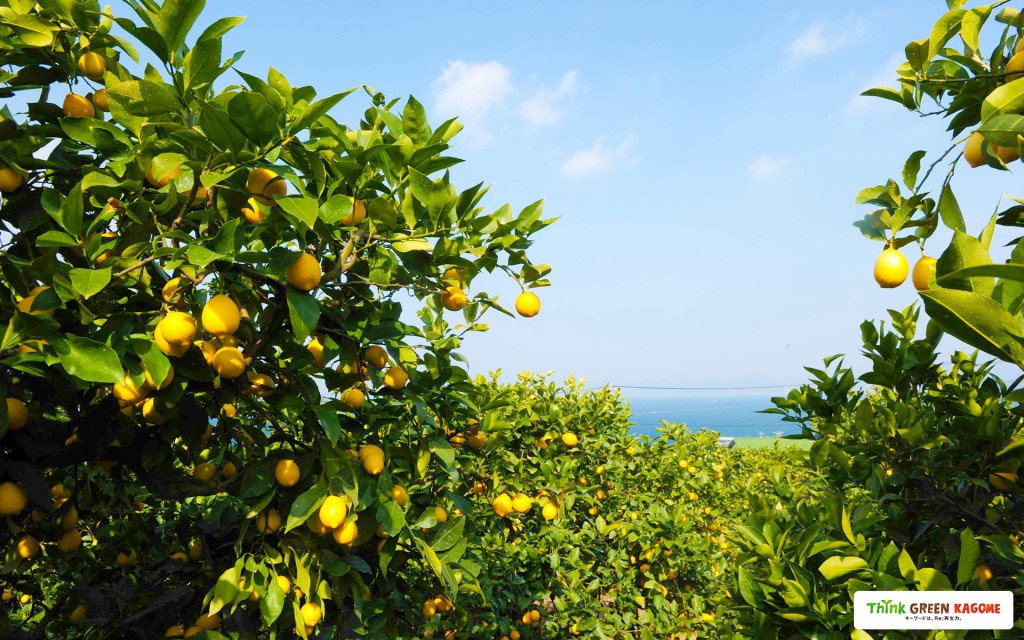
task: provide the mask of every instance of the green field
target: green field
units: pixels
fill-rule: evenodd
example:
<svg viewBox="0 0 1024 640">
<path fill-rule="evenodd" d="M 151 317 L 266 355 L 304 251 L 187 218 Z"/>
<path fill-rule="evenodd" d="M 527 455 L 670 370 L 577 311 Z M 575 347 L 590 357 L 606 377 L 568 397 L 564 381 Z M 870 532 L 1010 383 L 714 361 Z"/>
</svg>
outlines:
<svg viewBox="0 0 1024 640">
<path fill-rule="evenodd" d="M 794 446 L 804 449 L 808 449 L 813 442 L 810 440 L 790 440 L 781 438 L 765 437 L 744 437 L 740 438 L 735 438 L 735 446 L 739 448 L 754 448 L 773 447 L 777 443 L 782 447 Z"/>
</svg>

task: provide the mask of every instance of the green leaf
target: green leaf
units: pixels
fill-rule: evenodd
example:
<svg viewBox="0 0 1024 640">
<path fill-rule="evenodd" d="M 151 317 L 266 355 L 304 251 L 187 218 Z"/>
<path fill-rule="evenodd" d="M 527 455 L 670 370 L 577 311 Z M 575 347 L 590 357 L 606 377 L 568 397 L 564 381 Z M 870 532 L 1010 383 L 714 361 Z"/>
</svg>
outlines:
<svg viewBox="0 0 1024 640">
<path fill-rule="evenodd" d="M 429 450 L 447 467 L 454 465 L 455 459 L 455 453 L 449 442 L 443 438 L 435 436 L 430 438 L 429 443 Z"/>
<path fill-rule="evenodd" d="M 944 224 L 949 228 L 955 231 L 966 232 L 966 225 L 960 208 L 953 192 L 948 183 L 943 186 L 938 205 L 939 214 Z"/>
<path fill-rule="evenodd" d="M 945 331 L 963 341 L 1003 360 L 1024 366 L 1024 335 L 1017 319 L 1004 308 L 989 297 L 972 292 L 952 289 L 937 289 L 921 292 L 927 314 L 940 323 Z"/>
<path fill-rule="evenodd" d="M 44 233 L 37 237 L 35 243 L 38 247 L 75 247 L 79 246 L 79 242 L 72 236 L 66 233 L 60 231 L 52 230 Z"/>
<path fill-rule="evenodd" d="M 1009 146 L 1016 147 L 1018 143 L 1018 135 L 1024 135 L 1024 116 L 1013 114 L 995 115 L 981 125 L 978 130 L 989 142 L 1002 146 Z"/>
<path fill-rule="evenodd" d="M 459 516 L 448 520 L 434 535 L 430 545 L 437 553 L 442 553 L 453 547 L 459 540 L 463 538 L 466 521 L 465 516 Z"/>
<path fill-rule="evenodd" d="M 226 107 L 217 103 L 204 103 L 200 109 L 199 124 L 206 136 L 219 148 L 237 153 L 244 148 L 246 141 L 245 135 L 232 122 Z"/>
<path fill-rule="evenodd" d="M 226 257 L 234 257 L 237 252 L 241 249 L 244 242 L 244 228 L 240 218 L 235 217 L 223 225 L 214 238 L 209 244 L 210 249 L 220 255 Z"/>
<path fill-rule="evenodd" d="M 324 404 L 316 407 L 315 410 L 321 426 L 332 444 L 337 444 L 340 437 L 341 427 L 337 408 L 329 404 Z"/>
<path fill-rule="evenodd" d="M 953 281 L 966 278 L 979 277 L 990 277 L 1001 278 L 1015 281 L 1024 282 L 1024 265 L 1012 263 L 1013 264 L 992 264 L 969 266 L 944 275 L 939 280 L 939 284 L 945 284 L 945 281 Z"/>
<path fill-rule="evenodd" d="M 960 31 L 962 21 L 966 12 L 964 9 L 955 9 L 945 14 L 937 21 L 932 30 L 929 39 L 929 50 L 928 61 L 939 53 L 948 41 Z"/>
<path fill-rule="evenodd" d="M 88 299 L 103 289 L 111 280 L 112 272 L 110 268 L 98 269 L 90 269 L 74 268 L 69 271 L 69 276 L 74 290 L 81 294 L 83 298 Z"/>
<path fill-rule="evenodd" d="M 274 111 L 263 96 L 255 92 L 245 91 L 233 96 L 228 103 L 228 112 L 231 121 L 254 145 L 263 146 L 269 143 L 278 133 L 278 113 Z"/>
<path fill-rule="evenodd" d="M 288 515 L 285 529 L 285 533 L 304 523 L 323 502 L 328 494 L 327 488 L 320 485 L 314 485 L 298 497 L 293 503 Z"/>
<path fill-rule="evenodd" d="M 988 252 L 979 240 L 965 233 L 954 231 L 954 237 L 947 249 L 938 258 L 936 266 L 939 284 L 946 288 L 977 292 L 988 296 L 991 292 L 995 282 L 990 278 L 977 277 L 969 278 L 956 278 L 949 275 L 967 267 L 986 265 L 990 265 L 992 261 Z"/>
<path fill-rule="evenodd" d="M 928 39 L 909 42 L 905 48 L 905 52 L 908 62 L 913 70 L 922 74 L 929 58 L 928 53 L 929 52 Z"/>
<path fill-rule="evenodd" d="M 960 535 L 960 540 L 961 544 L 957 570 L 957 584 L 966 584 L 972 579 L 974 572 L 978 565 L 978 560 L 980 556 L 980 548 L 971 528 L 965 528 Z"/>
<path fill-rule="evenodd" d="M 354 88 L 341 93 L 330 96 L 310 104 L 291 125 L 288 131 L 293 135 L 309 127 L 326 114 L 337 104 L 356 89 Z"/>
<path fill-rule="evenodd" d="M 14 313 L 8 324 L 3 340 L 0 344 L 0 350 L 6 351 L 15 347 L 29 339 L 46 337 L 59 329 L 59 324 L 45 315 L 28 313 L 15 309 Z"/>
<path fill-rule="evenodd" d="M 806 606 L 808 602 L 806 593 L 802 586 L 797 582 L 793 580 L 786 580 L 783 582 L 782 597 L 788 606 L 794 608 L 800 608 Z"/>
<path fill-rule="evenodd" d="M 862 558 L 854 556 L 834 556 L 827 559 L 820 565 L 819 570 L 826 579 L 833 580 L 855 571 L 868 568 L 868 563 Z"/>
<path fill-rule="evenodd" d="M 60 30 L 58 26 L 35 15 L 17 15 L 12 12 L 5 12 L 2 16 L 4 25 L 12 29 L 19 38 L 27 45 L 31 47 L 48 47 L 53 44 L 54 34 Z"/>
<path fill-rule="evenodd" d="M 116 352 L 107 345 L 85 338 L 68 334 L 51 339 L 50 343 L 59 356 L 61 363 L 68 374 L 88 382 L 107 383 L 120 383 L 124 376 L 123 366 Z"/>
<path fill-rule="evenodd" d="M 205 0 L 165 0 L 160 9 L 154 17 L 153 26 L 163 39 L 169 52 L 173 53 L 179 50 L 184 44 L 188 33 L 205 6 Z"/>
<path fill-rule="evenodd" d="M 277 574 L 275 569 L 271 568 L 266 593 L 259 601 L 260 612 L 262 621 L 266 627 L 270 627 L 280 616 L 283 610 L 285 602 L 285 595 L 276 579 Z"/>
<path fill-rule="evenodd" d="M 964 42 L 972 51 L 979 52 L 979 44 L 978 37 L 982 26 L 989 16 L 992 7 L 989 5 L 969 10 L 963 17 L 961 28 L 961 36 Z"/>
<path fill-rule="evenodd" d="M 307 227 L 308 229 L 312 230 L 318 217 L 319 209 L 319 203 L 315 198 L 304 196 L 287 196 L 287 197 L 275 199 L 284 212 L 292 216 Z"/>
<path fill-rule="evenodd" d="M 166 378 L 171 368 L 171 364 L 167 356 L 162 353 L 157 346 L 154 341 L 147 339 L 133 339 L 132 344 L 133 350 L 140 358 L 145 369 L 157 384 L 162 384 Z"/>
<path fill-rule="evenodd" d="M 108 89 L 108 97 L 115 120 L 120 121 L 120 112 L 133 116 L 145 117 L 164 116 L 170 113 L 178 113 L 182 108 L 182 104 L 171 87 L 165 84 L 142 80 L 134 80 L 115 84 Z"/>
<path fill-rule="evenodd" d="M 428 142 L 430 136 L 430 132 L 424 108 L 411 94 L 403 111 L 402 123 L 403 131 L 416 145 L 420 146 Z"/>
<path fill-rule="evenodd" d="M 213 590 L 213 597 L 209 609 L 209 614 L 212 615 L 216 614 L 222 610 L 224 606 L 234 601 L 239 592 L 238 584 L 240 577 L 238 569 L 233 566 L 223 572 L 218 579 Z"/>
<path fill-rule="evenodd" d="M 916 185 L 917 177 L 921 164 L 921 160 L 926 153 L 924 150 L 918 150 L 911 154 L 905 163 L 902 174 L 902 178 L 904 183 L 909 189 L 914 190 Z"/>
<path fill-rule="evenodd" d="M 389 501 L 379 504 L 375 512 L 375 516 L 378 523 L 382 525 L 385 533 L 389 536 L 394 536 L 401 532 L 406 525 L 405 517 L 401 507 L 397 502 L 389 500 Z"/>
<path fill-rule="evenodd" d="M 318 301 L 311 295 L 301 292 L 289 287 L 287 293 L 287 299 L 289 310 L 289 315 L 293 331 L 298 341 L 303 342 L 315 332 L 321 311 Z"/>
<path fill-rule="evenodd" d="M 923 568 L 916 571 L 916 576 L 919 590 L 926 591 L 952 590 L 952 586 L 949 580 L 941 571 L 931 568 Z"/>
<path fill-rule="evenodd" d="M 424 251 L 429 252 L 433 250 L 433 246 L 427 240 L 420 238 L 415 239 L 394 241 L 391 245 L 394 250 L 400 253 L 406 253 L 416 251 Z"/>
<path fill-rule="evenodd" d="M 61 224 L 69 233 L 76 237 L 81 237 L 83 226 L 84 205 L 80 182 L 73 187 L 64 200 L 61 205 Z"/>
<path fill-rule="evenodd" d="M 334 225 L 341 219 L 351 214 L 353 207 L 353 200 L 348 196 L 340 194 L 332 196 L 328 199 L 319 207 L 318 214 L 319 218 L 327 225 Z"/>
<path fill-rule="evenodd" d="M 1018 113 L 1024 106 L 1024 78 L 1018 78 L 1000 86 L 989 93 L 982 104 L 982 119 L 983 123 L 987 121 L 992 117 L 997 115 Z"/>
<path fill-rule="evenodd" d="M 186 55 L 184 61 L 184 77 L 186 90 L 190 90 L 210 84 L 223 72 L 221 65 L 222 47 L 220 38 L 214 38 L 198 42 Z"/>
<path fill-rule="evenodd" d="M 242 23 L 246 19 L 243 17 L 224 17 L 215 21 L 208 27 L 204 31 L 197 40 L 197 45 L 208 40 L 220 38 L 234 27 Z"/>
<path fill-rule="evenodd" d="M 94 118 L 61 118 L 60 126 L 68 136 L 77 141 L 92 146 L 107 155 L 115 155 L 131 147 L 131 142 L 123 130 L 111 123 Z"/>
<path fill-rule="evenodd" d="M 274 487 L 275 480 L 273 467 L 268 463 L 263 464 L 248 465 L 244 473 L 239 493 L 239 497 L 243 499 L 250 499 L 263 495 L 269 491 Z"/>
</svg>

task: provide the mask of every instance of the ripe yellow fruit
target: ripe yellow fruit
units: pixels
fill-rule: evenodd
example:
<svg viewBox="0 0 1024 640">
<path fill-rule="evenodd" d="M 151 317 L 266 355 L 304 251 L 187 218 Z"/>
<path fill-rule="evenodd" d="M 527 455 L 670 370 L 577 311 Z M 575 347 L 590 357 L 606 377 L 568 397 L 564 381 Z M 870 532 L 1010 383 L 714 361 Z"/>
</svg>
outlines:
<svg viewBox="0 0 1024 640">
<path fill-rule="evenodd" d="M 287 282 L 295 288 L 306 292 L 310 291 L 318 286 L 322 277 L 322 271 L 319 263 L 315 257 L 307 253 L 301 253 L 296 260 L 288 267 L 286 275 Z"/>
<path fill-rule="evenodd" d="M 915 287 L 919 291 L 924 291 L 929 289 L 929 280 L 936 271 L 936 259 L 928 256 L 922 256 L 915 264 L 912 273 L 912 281 Z"/>
<path fill-rule="evenodd" d="M 126 373 L 122 383 L 114 383 L 112 391 L 114 397 L 124 404 L 133 405 L 145 399 L 148 390 L 145 384 L 140 388 L 136 385 L 132 377 Z"/>
<path fill-rule="evenodd" d="M 237 347 L 223 347 L 215 353 L 213 361 L 213 368 L 221 378 L 234 379 L 240 377 L 245 370 L 246 366 L 244 355 Z"/>
<path fill-rule="evenodd" d="M 982 148 L 985 141 L 984 136 L 975 130 L 969 137 L 965 144 L 964 153 L 964 158 L 973 169 L 985 164 Z"/>
<path fill-rule="evenodd" d="M 402 507 L 405 507 L 408 503 L 408 494 L 405 488 L 400 485 L 393 485 L 391 492 L 391 498 Z"/>
<path fill-rule="evenodd" d="M 18 556 L 24 559 L 30 559 L 38 553 L 40 549 L 38 541 L 33 535 L 25 535 L 17 542 L 17 552 Z"/>
<path fill-rule="evenodd" d="M 366 444 L 361 447 L 359 451 L 359 457 L 366 472 L 372 475 L 377 475 L 383 471 L 385 456 L 383 451 L 380 447 L 370 444 Z"/>
<path fill-rule="evenodd" d="M 520 640 L 520 634 L 517 630 L 513 629 L 510 633 L 509 636 L 510 640 Z"/>
<path fill-rule="evenodd" d="M 988 476 L 989 483 L 995 488 L 1001 491 L 1010 491 L 1017 482 L 1018 478 L 1016 474 L 1008 472 L 994 472 Z"/>
<path fill-rule="evenodd" d="M 319 535 L 324 535 L 332 530 L 322 522 L 318 513 L 314 512 L 305 522 L 306 525 L 310 530 Z"/>
<path fill-rule="evenodd" d="M 248 200 L 248 206 L 242 208 L 242 216 L 250 223 L 256 225 L 261 223 L 267 217 L 267 211 L 265 205 L 260 204 L 254 196 Z"/>
<path fill-rule="evenodd" d="M 306 626 L 311 627 L 315 627 L 322 620 L 322 612 L 320 607 L 314 603 L 306 603 L 301 607 L 300 612 L 302 618 Z"/>
<path fill-rule="evenodd" d="M 195 622 L 195 626 L 197 626 L 204 630 L 211 630 L 219 627 L 221 623 L 221 619 L 219 615 L 202 614 L 204 615 L 199 616 Z"/>
<path fill-rule="evenodd" d="M 435 521 L 442 524 L 448 521 L 448 515 L 446 511 L 441 506 L 435 506 L 434 510 Z"/>
<path fill-rule="evenodd" d="M 106 89 L 99 89 L 92 95 L 92 103 L 97 110 L 104 112 L 110 112 L 108 94 Z"/>
<path fill-rule="evenodd" d="M 340 401 L 348 408 L 354 411 L 360 409 L 363 405 L 365 401 L 365 395 L 362 390 L 356 387 L 351 387 L 343 392 L 340 397 Z"/>
<path fill-rule="evenodd" d="M 26 605 L 32 601 L 32 597 L 31 594 L 23 594 L 19 600 L 22 605 Z"/>
<path fill-rule="evenodd" d="M 426 600 L 422 606 L 422 614 L 425 619 L 429 619 L 435 616 L 437 612 L 436 606 L 433 600 Z"/>
<path fill-rule="evenodd" d="M 17 430 L 22 428 L 27 424 L 29 417 L 28 409 L 24 402 L 19 399 L 7 397 L 6 403 L 8 418 L 8 430 Z"/>
<path fill-rule="evenodd" d="M 247 181 L 247 190 L 259 204 L 272 207 L 276 205 L 274 198 L 286 195 L 287 191 L 287 182 L 275 172 L 265 168 L 259 168 L 250 172 Z"/>
<path fill-rule="evenodd" d="M 154 333 L 154 341 L 157 345 L 160 351 L 166 355 L 172 357 L 182 357 L 187 351 L 190 345 L 189 343 L 170 343 L 164 338 L 160 329 L 159 323 Z"/>
<path fill-rule="evenodd" d="M 1003 146 L 992 144 L 990 146 L 993 152 L 1004 164 L 1008 164 L 1017 160 L 1020 158 L 1019 152 L 1017 146 Z"/>
<path fill-rule="evenodd" d="M 346 520 L 348 513 L 348 503 L 343 497 L 331 495 L 327 497 L 321 505 L 318 514 L 321 521 L 324 525 L 332 529 L 340 527 Z"/>
<path fill-rule="evenodd" d="M 393 366 L 385 373 L 384 382 L 386 387 L 396 390 L 400 390 L 405 387 L 408 382 L 409 377 L 405 370 L 398 366 Z"/>
<path fill-rule="evenodd" d="M 151 165 L 147 170 L 145 176 L 146 179 L 153 187 L 160 188 L 166 187 L 170 182 L 173 179 L 180 175 L 182 170 L 180 166 L 175 167 L 169 170 L 159 178 L 157 178 L 153 171 L 154 167 Z"/>
<path fill-rule="evenodd" d="M 23 183 L 24 179 L 22 175 L 10 167 L 0 165 L 0 192 L 5 193 L 11 193 L 20 188 Z"/>
<path fill-rule="evenodd" d="M 561 439 L 564 444 L 569 447 L 575 447 L 578 443 L 578 437 L 574 433 L 569 432 L 561 434 Z"/>
<path fill-rule="evenodd" d="M 319 336 L 314 336 L 307 345 L 307 349 L 313 357 L 318 367 L 324 367 L 326 363 L 324 355 L 324 346 Z"/>
<path fill-rule="evenodd" d="M 87 615 L 87 607 L 84 605 L 79 605 L 74 609 L 70 615 L 70 621 L 74 623 L 79 623 L 85 620 Z"/>
<path fill-rule="evenodd" d="M 158 411 L 155 398 L 150 397 L 143 401 L 142 413 L 144 420 L 155 425 L 160 425 L 166 423 L 166 419 Z"/>
<path fill-rule="evenodd" d="M 501 517 L 506 517 L 513 511 L 513 502 L 511 497 L 506 493 L 504 492 L 497 496 L 492 503 L 492 508 L 497 515 Z"/>
<path fill-rule="evenodd" d="M 977 580 L 979 586 L 983 586 L 993 577 L 993 573 L 987 565 L 981 563 L 975 570 L 972 577 Z"/>
<path fill-rule="evenodd" d="M 885 248 L 877 260 L 874 267 L 874 277 L 877 283 L 883 288 L 892 288 L 897 287 L 905 281 L 909 273 L 909 266 L 905 257 L 897 250 L 890 248 Z"/>
<path fill-rule="evenodd" d="M 376 345 L 372 345 L 364 351 L 363 358 L 369 365 L 377 369 L 382 369 L 387 365 L 388 359 L 388 353 L 383 347 Z"/>
<path fill-rule="evenodd" d="M 193 472 L 194 477 L 201 482 L 207 482 L 213 477 L 216 472 L 216 467 L 213 463 L 207 462 L 196 466 Z"/>
<path fill-rule="evenodd" d="M 281 527 L 281 517 L 279 513 L 276 509 L 270 509 L 265 513 L 258 515 L 256 526 L 258 531 L 265 534 L 273 534 Z"/>
<path fill-rule="evenodd" d="M 224 294 L 218 294 L 210 299 L 204 306 L 201 315 L 201 321 L 204 328 L 207 332 L 219 338 L 236 333 L 240 323 L 240 311 L 238 305 L 228 296 Z"/>
<path fill-rule="evenodd" d="M 297 483 L 300 477 L 300 469 L 294 460 L 289 459 L 279 460 L 275 468 L 275 478 L 279 485 L 286 487 L 292 487 Z"/>
<path fill-rule="evenodd" d="M 351 545 L 356 539 L 358 535 L 358 528 L 355 521 L 345 523 L 343 526 L 334 529 L 332 532 L 332 536 L 338 544 L 345 546 Z"/>
<path fill-rule="evenodd" d="M 291 589 L 291 585 L 290 581 L 287 576 L 279 575 L 276 578 L 279 587 L 284 594 L 288 594 Z"/>
<path fill-rule="evenodd" d="M 107 67 L 105 59 L 95 52 L 88 52 L 80 56 L 78 60 L 78 67 L 79 73 L 91 80 L 98 82 L 103 80 Z"/>
<path fill-rule="evenodd" d="M 13 592 L 9 589 L 5 589 L 0 596 L 0 601 L 8 602 L 13 599 Z"/>
<path fill-rule="evenodd" d="M 697 493 L 692 491 L 688 493 L 688 500 L 692 501 L 696 501 L 700 498 L 699 497 Z"/>
<path fill-rule="evenodd" d="M 464 291 L 460 288 L 456 286 L 449 286 L 441 294 L 441 303 L 444 308 L 451 311 L 459 311 L 465 308 L 467 304 L 467 297 Z"/>
<path fill-rule="evenodd" d="M 1024 70 L 1024 52 L 1016 52 L 1007 62 L 1005 68 L 1005 73 L 1007 74 L 1006 81 L 1008 82 L 1013 79 L 1017 79 Z"/>
<path fill-rule="evenodd" d="M 205 630 L 198 626 L 191 626 L 184 634 L 183 638 L 190 638 L 204 631 Z"/>
<path fill-rule="evenodd" d="M 469 445 L 475 449 L 479 449 L 486 445 L 488 438 L 486 434 L 479 433 L 475 434 L 467 435 L 466 440 Z"/>
<path fill-rule="evenodd" d="M 536 623 L 541 619 L 541 613 L 535 609 L 528 612 L 531 622 Z"/>
<path fill-rule="evenodd" d="M 176 639 L 183 638 L 185 633 L 185 629 L 179 625 L 174 625 L 165 630 L 164 638 L 172 639 Z"/>
<path fill-rule="evenodd" d="M 350 197 L 352 204 L 352 210 L 350 214 L 340 219 L 338 223 L 342 226 L 359 226 L 364 219 L 366 214 L 365 207 L 362 201 Z"/>
<path fill-rule="evenodd" d="M 63 112 L 66 117 L 82 117 L 91 118 L 95 116 L 95 111 L 92 103 L 83 96 L 72 93 L 69 93 L 65 98 L 63 104 Z"/>
<path fill-rule="evenodd" d="M 57 546 L 59 550 L 65 553 L 69 553 L 74 551 L 81 547 L 82 541 L 82 537 L 80 532 L 74 529 L 66 531 L 58 538 Z"/>
<path fill-rule="evenodd" d="M 518 493 L 512 500 L 512 506 L 515 511 L 519 513 L 527 513 L 532 507 L 532 501 L 530 497 L 523 493 Z"/>
<path fill-rule="evenodd" d="M 248 377 L 250 382 L 249 393 L 265 398 L 271 396 L 276 386 L 276 382 L 269 375 L 261 373 L 257 373 L 250 371 Z"/>
<path fill-rule="evenodd" d="M 196 332 L 196 325 L 194 320 L 189 314 L 181 312 L 170 312 L 158 323 L 157 330 L 168 343 L 185 344 L 189 344 L 194 340 Z"/>
<path fill-rule="evenodd" d="M 27 496 L 24 490 L 19 484 L 9 481 L 0 483 L 0 515 L 6 516 L 19 514 L 27 505 Z"/>
<path fill-rule="evenodd" d="M 516 298 L 515 305 L 516 311 L 522 316 L 527 318 L 536 316 L 539 312 L 541 307 L 541 303 L 538 296 L 532 292 L 524 291 Z"/>
<path fill-rule="evenodd" d="M 545 521 L 550 521 L 556 518 L 558 513 L 558 507 L 553 502 L 549 502 L 543 506 L 542 511 L 542 515 Z"/>
</svg>

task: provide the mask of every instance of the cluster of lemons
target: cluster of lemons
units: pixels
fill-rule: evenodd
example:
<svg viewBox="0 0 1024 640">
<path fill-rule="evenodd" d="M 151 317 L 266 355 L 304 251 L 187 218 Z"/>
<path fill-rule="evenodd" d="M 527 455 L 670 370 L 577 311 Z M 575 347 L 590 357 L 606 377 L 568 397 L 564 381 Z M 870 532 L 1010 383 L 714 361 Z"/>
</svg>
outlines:
<svg viewBox="0 0 1024 640">
<path fill-rule="evenodd" d="M 881 288 L 894 288 L 900 286 L 907 278 L 910 273 L 909 263 L 904 255 L 897 249 L 887 246 L 876 261 L 874 268 L 874 278 Z M 925 291 L 929 289 L 929 281 L 935 275 L 937 259 L 923 254 L 920 259 L 916 262 L 913 269 L 912 281 L 917 291 Z"/>
</svg>

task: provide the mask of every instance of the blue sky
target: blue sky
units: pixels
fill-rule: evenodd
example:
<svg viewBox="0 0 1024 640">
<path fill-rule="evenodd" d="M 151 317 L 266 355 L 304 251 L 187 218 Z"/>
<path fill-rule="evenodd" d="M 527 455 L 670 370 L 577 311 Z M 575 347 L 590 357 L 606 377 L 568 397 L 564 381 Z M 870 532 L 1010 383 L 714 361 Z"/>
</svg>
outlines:
<svg viewBox="0 0 1024 640">
<path fill-rule="evenodd" d="M 393 97 L 414 95 L 426 105 L 434 125 L 457 114 L 467 127 L 455 140 L 454 154 L 468 161 L 451 172 L 459 188 L 481 181 L 494 185 L 485 203 L 493 209 L 508 201 L 517 209 L 545 197 L 547 215 L 562 218 L 539 236 L 530 256 L 553 267 L 553 287 L 539 291 L 544 309 L 531 320 L 490 317 L 492 332 L 471 337 L 464 348 L 474 372 L 530 370 L 582 375 L 595 385 L 724 386 L 787 384 L 805 381 L 803 365 L 817 366 L 825 355 L 859 351 L 859 323 L 916 300 L 911 284 L 893 291 L 879 291 L 870 274 L 881 245 L 864 240 L 851 222 L 869 212 L 852 204 L 858 190 L 897 176 L 912 150 L 942 151 L 948 138 L 943 121 L 918 118 L 894 104 L 856 96 L 862 89 L 891 82 L 907 41 L 924 37 L 947 6 L 939 0 L 753 3 L 621 2 L 523 2 L 502 6 L 474 2 L 390 3 L 385 7 L 330 1 L 217 0 L 208 4 L 204 23 L 223 15 L 247 15 L 248 19 L 226 38 L 225 51 L 247 50 L 238 67 L 259 75 L 272 65 L 297 84 L 313 84 L 324 96 L 365 82 Z M 971 230 L 978 232 L 1014 176 L 981 169 L 960 176 L 955 185 Z M 352 125 L 368 104 L 364 93 L 354 93 L 335 112 Z M 517 290 L 515 284 L 495 276 L 484 287 L 510 304 Z M 936 237 L 931 254 L 946 246 Z"/>
</svg>

